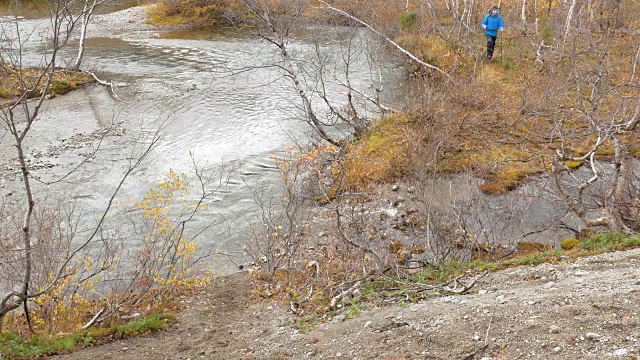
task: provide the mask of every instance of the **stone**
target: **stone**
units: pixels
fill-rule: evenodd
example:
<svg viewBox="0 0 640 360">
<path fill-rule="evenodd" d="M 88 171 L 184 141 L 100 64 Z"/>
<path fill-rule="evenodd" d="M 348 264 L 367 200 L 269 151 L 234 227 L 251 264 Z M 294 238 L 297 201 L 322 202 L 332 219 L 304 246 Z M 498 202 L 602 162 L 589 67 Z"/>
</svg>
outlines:
<svg viewBox="0 0 640 360">
<path fill-rule="evenodd" d="M 561 351 L 561 347 L 558 346 L 558 347 L 553 348 L 553 352 L 556 353 Z"/>
<path fill-rule="evenodd" d="M 367 321 L 364 325 L 364 329 L 365 328 L 369 327 L 372 323 L 371 321 Z"/>
<path fill-rule="evenodd" d="M 615 351 L 614 351 L 613 355 L 616 357 L 624 357 L 628 355 L 629 354 L 629 350 L 625 349 L 626 348 L 622 348 Z"/>
<path fill-rule="evenodd" d="M 400 186 L 398 185 L 393 185 L 391 189 L 393 191 L 398 191 L 400 190 Z"/>
<path fill-rule="evenodd" d="M 560 327 L 556 325 L 552 325 L 549 329 L 549 333 L 554 334 L 560 333 L 561 329 Z"/>
<path fill-rule="evenodd" d="M 415 193 L 416 192 L 416 188 L 413 186 L 411 186 L 407 188 L 407 192 L 411 194 Z"/>
<path fill-rule="evenodd" d="M 476 341 L 480 341 L 481 337 L 480 336 L 476 334 L 476 335 L 473 336 L 473 340 Z"/>
<path fill-rule="evenodd" d="M 478 294 L 483 295 L 488 293 L 488 291 L 484 289 L 481 290 L 480 291 L 479 289 Z"/>
<path fill-rule="evenodd" d="M 589 341 L 594 341 L 599 339 L 603 336 L 602 335 L 595 333 L 590 332 L 585 335 L 586 339 L 591 340 Z"/>
<path fill-rule="evenodd" d="M 544 289 L 550 289 L 556 286 L 555 282 L 551 281 L 546 283 L 543 286 Z"/>
</svg>

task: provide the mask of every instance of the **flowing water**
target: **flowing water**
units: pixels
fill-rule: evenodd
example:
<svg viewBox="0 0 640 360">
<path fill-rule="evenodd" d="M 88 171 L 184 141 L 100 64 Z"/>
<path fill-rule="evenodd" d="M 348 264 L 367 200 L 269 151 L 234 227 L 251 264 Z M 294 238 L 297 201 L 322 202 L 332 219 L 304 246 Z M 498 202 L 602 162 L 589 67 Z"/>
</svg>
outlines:
<svg viewBox="0 0 640 360">
<path fill-rule="evenodd" d="M 280 61 L 273 48 L 250 33 L 235 30 L 157 31 L 148 26 L 128 28 L 126 18 L 115 27 L 112 22 L 100 20 L 90 29 L 83 66 L 114 83 L 120 101 L 114 100 L 103 86 L 93 85 L 47 101 L 40 120 L 31 131 L 27 145 L 34 174 L 42 183 L 62 179 L 50 185 L 36 184 L 36 195 L 41 198 L 60 199 L 68 203 L 76 200 L 85 211 L 99 215 L 119 182 L 129 161 L 140 152 L 140 142 L 162 127 L 162 138 L 153 152 L 130 177 L 116 200 L 138 200 L 170 170 L 189 173 L 193 185 L 193 160 L 200 169 L 234 161 L 235 170 L 227 178 L 210 182 L 205 189 L 216 191 L 205 203 L 210 209 L 200 213 L 190 225 L 191 234 L 203 231 L 197 239 L 202 254 L 232 253 L 232 261 L 227 257 L 216 257 L 209 263 L 216 272 L 229 272 L 235 269 L 233 262 L 243 263 L 248 260 L 242 257 L 249 222 L 260 218 L 260 210 L 247 183 L 278 183 L 279 175 L 274 159 L 289 143 L 309 143 L 311 129 L 301 120 L 297 95 L 290 85 L 272 65 Z M 482 197 L 469 214 L 482 229 L 481 241 L 512 242 L 528 232 L 527 240 L 555 242 L 567 235 L 548 226 L 566 210 L 557 206 L 541 180 L 501 197 Z M 336 32 L 322 31 L 298 31 L 289 48 L 297 57 L 313 52 L 316 40 L 322 50 L 335 56 L 343 39 Z M 11 200 L 20 189 L 13 146 L 5 133 L 0 139 L 1 192 Z M 23 61 L 36 66 L 48 46 L 41 35 L 46 21 L 26 17 L 18 22 L 31 36 L 24 44 Z M 437 195 L 442 203 L 450 202 L 451 194 L 471 193 L 475 186 L 467 182 L 443 178 L 436 180 Z M 370 62 L 362 55 L 352 67 L 351 85 L 364 90 L 370 88 L 372 81 Z M 383 71 L 386 89 L 393 89 L 402 73 L 399 60 L 387 59 Z M 71 62 L 75 57 L 74 42 L 60 56 L 61 63 Z M 101 130 L 111 128 L 115 131 L 97 145 Z M 133 249 L 139 244 L 137 237 L 124 234 Z M 189 200 L 197 201 L 197 186 L 194 186 Z M 336 84 L 327 84 L 329 92 L 340 89 Z M 88 162 L 82 163 L 87 154 L 93 154 Z M 65 174 L 81 165 L 70 177 Z M 365 32 L 359 32 L 359 38 L 366 38 Z M 337 99 L 345 94 L 337 91 Z M 463 203 L 469 200 L 458 196 Z M 306 79 L 313 80 L 313 72 Z"/>
<path fill-rule="evenodd" d="M 309 138 L 309 126 L 300 120 L 295 90 L 273 68 L 262 66 L 277 61 L 272 47 L 249 33 L 234 31 L 140 31 L 116 32 L 100 31 L 98 27 L 87 39 L 83 68 L 95 71 L 101 78 L 113 81 L 120 101 L 113 100 L 104 87 L 93 85 L 45 102 L 42 118 L 33 129 L 27 143 L 32 164 L 38 164 L 35 175 L 44 182 L 64 179 L 48 186 L 36 184 L 36 196 L 80 201 L 85 211 L 100 213 L 120 180 L 129 158 L 137 153 L 135 147 L 141 137 L 152 135 L 156 129 L 163 126 L 162 139 L 146 161 L 129 177 L 117 200 L 140 199 L 149 188 L 160 182 L 169 170 L 189 172 L 193 168 L 191 154 L 200 167 L 214 166 L 224 162 L 237 161 L 238 169 L 207 202 L 211 209 L 197 217 L 192 225 L 193 231 L 207 229 L 198 239 L 199 247 L 206 253 L 241 253 L 249 218 L 259 218 L 259 210 L 245 182 L 276 182 L 279 176 L 273 157 L 289 144 Z M 96 149 L 96 141 L 82 141 L 95 132 L 113 125 L 119 129 L 118 136 L 106 136 L 93 157 L 71 176 L 64 175 L 80 164 L 86 154 Z M 48 43 L 35 35 L 24 47 L 24 61 L 36 66 Z M 372 82 L 369 67 L 364 57 L 354 67 L 352 85 L 365 90 Z M 6 133 L 0 144 L 0 160 L 11 170 L 15 155 Z M 313 43 L 307 33 L 300 33 L 290 48 L 299 54 L 314 50 Z M 9 195 L 19 190 L 19 182 L 10 176 L 3 179 L 3 192 Z M 44 26 L 42 20 L 29 20 L 30 13 L 19 24 L 33 33 Z M 399 67 L 392 65 L 385 69 L 387 88 L 391 87 Z M 226 272 L 234 268 L 218 257 L 212 264 L 215 271 Z M 62 63 L 73 61 L 75 48 L 73 43 L 61 55 Z M 320 40 L 322 48 L 329 49 L 338 41 L 328 33 Z M 253 71 L 232 71 L 253 66 Z M 198 195 L 194 190 L 192 201 Z"/>
</svg>

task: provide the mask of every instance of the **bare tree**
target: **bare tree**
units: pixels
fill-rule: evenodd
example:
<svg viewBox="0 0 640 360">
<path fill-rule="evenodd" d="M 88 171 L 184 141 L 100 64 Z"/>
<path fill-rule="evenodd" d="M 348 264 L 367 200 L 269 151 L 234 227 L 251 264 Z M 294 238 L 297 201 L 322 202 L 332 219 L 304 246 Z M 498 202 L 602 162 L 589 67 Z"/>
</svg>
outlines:
<svg viewBox="0 0 640 360">
<path fill-rule="evenodd" d="M 117 258 L 117 250 L 105 224 L 114 204 L 114 200 L 128 178 L 155 147 L 168 120 L 161 122 L 155 132 L 143 133 L 134 142 L 120 178 L 93 224 L 82 221 L 73 204 L 68 207 L 53 206 L 34 190 L 34 180 L 40 181 L 27 157 L 27 142 L 35 124 L 43 120 L 41 116 L 42 107 L 52 91 L 53 78 L 58 75 L 58 53 L 68 43 L 77 23 L 85 15 L 74 13 L 76 2 L 51 1 L 51 17 L 49 26 L 43 30 L 47 47 L 42 54 L 38 66 L 28 68 L 23 61 L 24 44 L 35 33 L 25 34 L 17 21 L 9 28 L 2 25 L 5 44 L 0 52 L 0 70 L 8 73 L 19 88 L 18 93 L 0 106 L 0 119 L 16 150 L 21 186 L 21 203 L 3 207 L 10 215 L 5 218 L 14 220 L 13 225 L 5 221 L 0 225 L 6 229 L 0 242 L 3 250 L 1 278 L 7 281 L 2 283 L 0 302 L 0 332 L 6 315 L 22 306 L 30 327 L 28 301 L 59 291 L 61 284 L 81 284 L 92 281 L 111 268 Z M 174 261 L 176 257 L 174 245 L 174 253 L 168 252 L 169 261 Z M 15 224 L 18 211 L 22 214 L 19 224 Z M 175 226 L 180 238 L 183 227 Z M 91 266 L 90 257 L 96 262 Z M 78 235 L 81 228 L 82 236 Z"/>
</svg>

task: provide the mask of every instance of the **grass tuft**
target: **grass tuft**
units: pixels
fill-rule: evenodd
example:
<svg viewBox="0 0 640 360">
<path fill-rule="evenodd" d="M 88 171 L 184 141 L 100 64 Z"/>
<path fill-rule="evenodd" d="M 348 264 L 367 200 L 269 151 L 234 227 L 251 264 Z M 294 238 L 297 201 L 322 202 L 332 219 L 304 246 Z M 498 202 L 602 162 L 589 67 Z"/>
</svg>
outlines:
<svg viewBox="0 0 640 360">
<path fill-rule="evenodd" d="M 70 334 L 51 336 L 34 335 L 26 340 L 12 333 L 4 333 L 0 338 L 0 354 L 5 358 L 15 360 L 26 360 L 37 359 L 48 356 L 67 353 L 79 348 L 87 347 L 108 339 L 118 339 L 148 334 L 165 329 L 166 324 L 177 322 L 176 317 L 170 314 L 154 313 L 134 321 L 123 324 L 116 324 L 103 328 L 96 328 L 80 331 Z"/>
</svg>

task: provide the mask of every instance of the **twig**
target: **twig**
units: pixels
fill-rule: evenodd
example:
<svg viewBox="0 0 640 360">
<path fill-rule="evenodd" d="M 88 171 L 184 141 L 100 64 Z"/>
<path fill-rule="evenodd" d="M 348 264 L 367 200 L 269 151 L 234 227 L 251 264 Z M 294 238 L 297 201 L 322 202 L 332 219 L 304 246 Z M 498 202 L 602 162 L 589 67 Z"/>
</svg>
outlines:
<svg viewBox="0 0 640 360">
<path fill-rule="evenodd" d="M 80 330 L 84 330 L 89 328 L 94 325 L 97 321 L 98 318 L 105 312 L 105 308 L 102 308 L 101 310 L 97 312 L 93 318 L 86 324 L 79 329 Z"/>
<path fill-rule="evenodd" d="M 95 73 L 89 73 L 99 84 L 104 86 L 108 89 L 110 94 L 114 100 L 119 101 L 121 101 L 118 97 L 114 90 L 112 82 L 103 81 L 96 76 Z"/>
<path fill-rule="evenodd" d="M 352 15 L 342 10 L 336 8 L 332 6 L 328 3 L 323 0 L 318 0 L 323 4 L 329 9 L 342 15 L 359 23 L 364 26 L 377 35 L 384 39 L 396 48 L 401 52 L 413 60 L 424 66 L 428 68 L 436 71 L 444 75 L 448 78 L 452 78 L 449 74 L 437 67 L 421 60 L 414 55 L 410 52 L 402 47 L 397 43 L 386 36 L 377 30 L 367 23 Z"/>
<path fill-rule="evenodd" d="M 485 352 L 489 345 L 489 335 L 492 323 L 493 318 L 493 314 L 489 321 L 488 327 L 487 328 L 485 332 L 485 336 L 484 345 L 481 347 L 466 355 L 461 359 L 463 360 L 472 360 L 474 359 L 476 355 L 481 354 Z"/>
<path fill-rule="evenodd" d="M 309 301 L 312 297 L 314 292 L 314 281 L 318 278 L 320 271 L 319 265 L 317 261 L 312 261 L 307 264 L 307 268 L 313 266 L 315 269 L 313 274 L 307 284 L 309 287 L 307 294 L 304 298 L 299 301 L 290 301 L 290 309 L 294 314 L 299 315 L 301 314 L 300 306 L 304 303 Z"/>
</svg>

